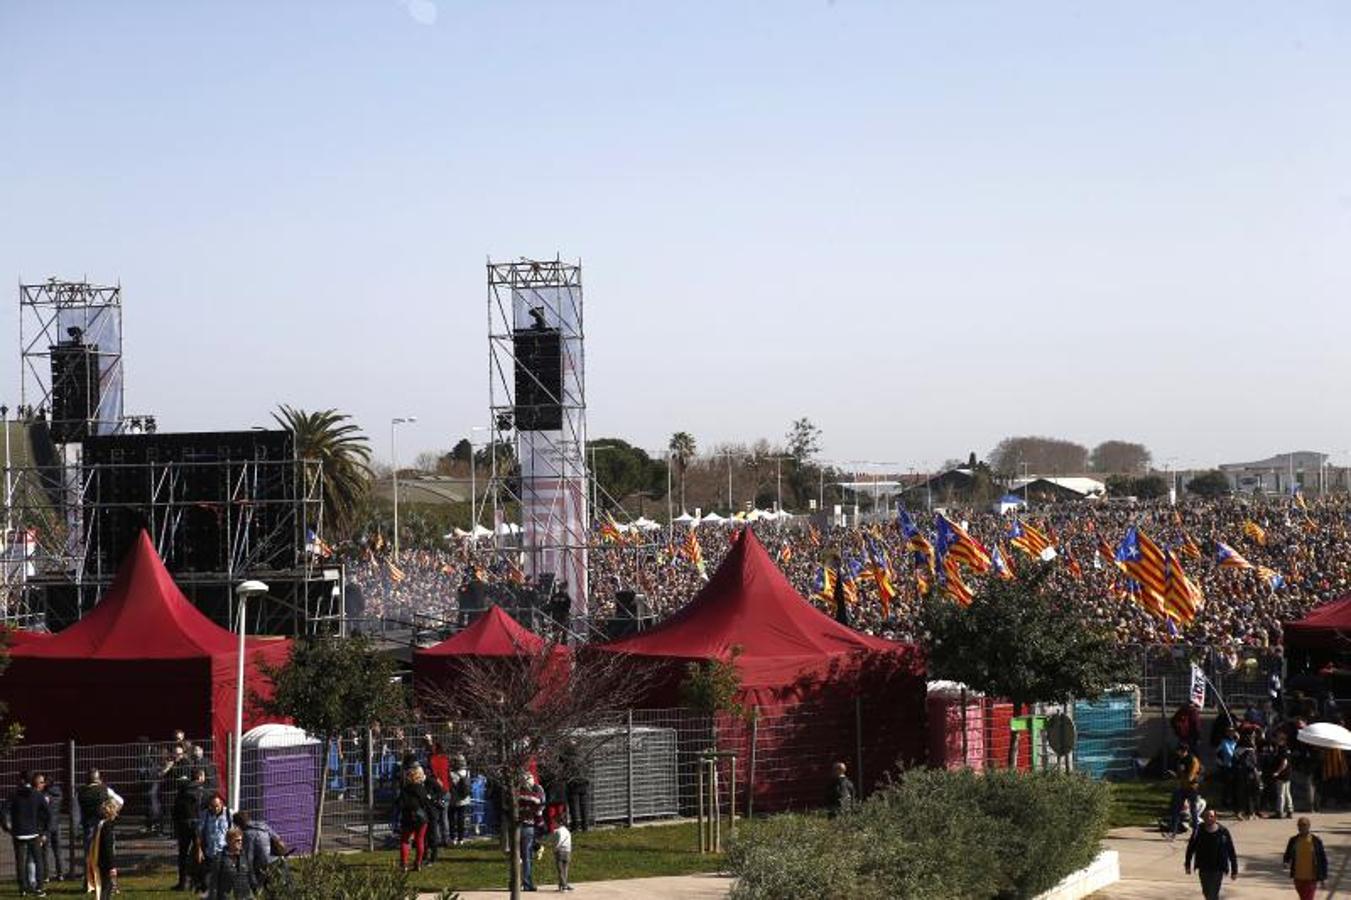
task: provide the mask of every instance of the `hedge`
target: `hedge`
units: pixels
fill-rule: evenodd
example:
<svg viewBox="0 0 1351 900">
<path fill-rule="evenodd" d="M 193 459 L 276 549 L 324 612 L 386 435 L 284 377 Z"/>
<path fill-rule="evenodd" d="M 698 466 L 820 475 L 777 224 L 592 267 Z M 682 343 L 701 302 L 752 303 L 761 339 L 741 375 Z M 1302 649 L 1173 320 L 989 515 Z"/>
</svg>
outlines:
<svg viewBox="0 0 1351 900">
<path fill-rule="evenodd" d="M 980 900 L 1034 897 L 1093 860 L 1108 829 L 1109 787 L 1075 774 L 915 770 L 871 797 L 852 813 L 833 820 L 819 815 L 783 815 L 747 824 L 729 850 L 729 865 L 739 879 L 732 893 L 733 900 L 788 900 L 803 898 L 946 900 Z"/>
</svg>

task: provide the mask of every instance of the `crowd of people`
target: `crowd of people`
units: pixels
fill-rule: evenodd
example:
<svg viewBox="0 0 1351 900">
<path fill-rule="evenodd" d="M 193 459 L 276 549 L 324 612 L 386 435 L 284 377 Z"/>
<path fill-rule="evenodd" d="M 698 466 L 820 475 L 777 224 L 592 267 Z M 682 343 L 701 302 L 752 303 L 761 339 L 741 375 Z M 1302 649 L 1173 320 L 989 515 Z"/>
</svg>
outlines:
<svg viewBox="0 0 1351 900">
<path fill-rule="evenodd" d="M 1055 544 L 1050 586 L 1081 608 L 1085 618 L 1111 628 L 1122 645 L 1201 644 L 1232 657 L 1243 651 L 1280 645 L 1282 622 L 1304 616 L 1313 606 L 1351 590 L 1351 540 L 1346 539 L 1351 502 L 1339 496 L 1297 504 L 1290 499 L 1235 498 L 1167 504 L 1063 503 L 1011 514 L 949 508 L 945 514 L 1016 569 L 1029 560 L 1009 543 L 1009 531 L 1014 518 L 1038 528 Z M 685 526 L 651 533 L 641 541 L 598 539 L 589 551 L 589 613 L 597 621 L 615 614 L 615 594 L 622 589 L 644 593 L 651 612 L 660 619 L 687 602 L 721 561 L 739 527 L 752 527 L 799 593 L 831 612 L 833 600 L 818 595 L 821 568 L 831 556 L 867 562 L 870 544 L 885 553 L 896 595 L 884 604 L 877 585 L 867 577 L 858 578 L 858 602 L 850 604 L 850 624 L 863 631 L 902 640 L 915 639 L 922 578 L 932 588 L 934 577 L 907 547 L 906 536 L 897 520 L 842 527 L 819 526 L 802 517 L 786 523 L 708 524 L 695 528 L 703 569 L 692 560 Z M 520 566 L 488 545 L 465 542 L 451 548 L 406 550 L 398 560 L 368 551 L 351 559 L 350 577 L 364 592 L 367 616 L 412 619 L 416 613 L 453 622 L 461 588 L 472 579 L 520 583 Z M 1193 622 L 1179 623 L 1156 617 L 1124 589 L 1120 573 L 1099 552 L 1103 542 L 1114 548 L 1132 524 L 1161 546 L 1174 549 L 1206 599 Z M 1217 541 L 1238 551 L 1253 567 L 1240 570 L 1219 565 Z M 911 513 L 921 532 L 931 532 L 934 520 L 928 510 Z"/>
<path fill-rule="evenodd" d="M 1164 829 L 1166 839 L 1172 841 L 1185 826 L 1191 832 L 1184 861 L 1188 872 L 1196 868 L 1206 900 L 1218 898 L 1223 876 L 1237 877 L 1238 864 L 1234 838 L 1218 821 L 1224 812 L 1240 823 L 1257 818 L 1292 819 L 1298 811 L 1317 812 L 1351 803 L 1351 775 L 1345 750 L 1308 744 L 1298 738 L 1305 728 L 1320 721 L 1345 727 L 1347 720 L 1330 693 L 1308 694 L 1297 691 L 1288 696 L 1276 690 L 1274 700 L 1250 705 L 1239 715 L 1221 707 L 1208 729 L 1203 728 L 1200 710 L 1190 702 L 1182 704 L 1172 716 L 1171 776 L 1176 780 Z M 1300 898 L 1310 900 L 1328 876 L 1327 856 L 1320 839 L 1312 835 L 1310 819 L 1301 815 L 1297 822 L 1297 834 L 1288 841 L 1283 860 Z"/>
<path fill-rule="evenodd" d="M 174 891 L 193 891 L 207 900 L 235 900 L 252 897 L 272 880 L 289 876 L 284 866 L 285 844 L 265 821 L 251 817 L 246 810 L 231 811 L 219 790 L 214 762 L 180 732 L 162 746 L 147 741 L 139 774 L 143 790 L 136 792 L 144 815 L 140 836 L 172 836 L 177 846 L 177 881 Z M 128 800 L 92 768 L 69 798 L 57 781 L 41 771 L 21 771 L 14 791 L 6 798 L 0 823 L 12 837 L 19 896 L 46 896 L 46 884 L 72 877 L 61 844 L 62 813 L 68 811 L 81 838 L 85 864 L 80 874 L 87 892 L 102 900 L 119 893 L 118 821 L 128 814 Z"/>
</svg>

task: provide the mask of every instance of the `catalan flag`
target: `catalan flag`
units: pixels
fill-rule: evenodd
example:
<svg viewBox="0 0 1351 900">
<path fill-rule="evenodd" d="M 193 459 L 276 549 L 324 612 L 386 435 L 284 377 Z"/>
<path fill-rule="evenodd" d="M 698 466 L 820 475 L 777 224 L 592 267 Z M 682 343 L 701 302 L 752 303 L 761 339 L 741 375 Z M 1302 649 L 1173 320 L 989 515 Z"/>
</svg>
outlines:
<svg viewBox="0 0 1351 900">
<path fill-rule="evenodd" d="M 808 542 L 813 547 L 821 547 L 821 536 L 819 530 L 813 525 L 808 525 Z"/>
<path fill-rule="evenodd" d="M 1285 578 L 1277 572 L 1265 566 L 1256 566 L 1258 576 L 1266 582 L 1273 591 L 1285 586 L 1286 582 Z"/>
<path fill-rule="evenodd" d="M 1241 570 L 1254 569 L 1253 565 L 1235 550 L 1224 542 L 1216 541 L 1216 563 L 1222 568 Z"/>
<path fill-rule="evenodd" d="M 857 604 L 859 597 L 858 578 L 862 571 L 862 565 L 857 559 L 842 559 L 839 576 L 843 589 L 844 599 L 851 604 Z"/>
<path fill-rule="evenodd" d="M 1053 546 L 1049 538 L 1030 524 L 1024 523 L 1015 515 L 1011 521 L 1008 536 L 1011 545 L 1021 550 L 1033 558 L 1046 559 L 1051 558 L 1046 555 L 1048 550 L 1054 555 Z"/>
<path fill-rule="evenodd" d="M 391 580 L 396 584 L 400 583 L 405 580 L 406 575 L 403 570 L 392 561 L 388 561 L 387 566 L 388 574 Z"/>
<path fill-rule="evenodd" d="M 978 574 L 986 573 L 991 567 L 990 555 L 986 548 L 968 534 L 965 530 L 939 513 L 936 517 L 937 540 L 936 545 L 938 557 L 945 562 L 950 558 L 966 565 Z"/>
<path fill-rule="evenodd" d="M 694 528 L 688 528 L 683 548 L 683 555 L 696 569 L 703 578 L 707 579 L 706 569 L 701 546 Z"/>
<path fill-rule="evenodd" d="M 1167 588 L 1167 574 L 1163 551 L 1133 524 L 1127 530 L 1115 553 L 1115 558 L 1124 572 L 1141 586 L 1138 595 L 1143 606 L 1152 613 L 1162 618 L 1165 614 L 1165 592 Z"/>
<path fill-rule="evenodd" d="M 792 547 L 790 542 L 785 541 L 780 550 L 778 555 L 780 564 L 786 565 L 791 562 L 793 555 Z"/>
<path fill-rule="evenodd" d="M 993 570 L 996 576 L 1002 580 L 1013 580 L 1016 576 L 1010 561 L 1008 559 L 1006 553 L 997 543 L 991 551 L 991 561 Z"/>
<path fill-rule="evenodd" d="M 835 599 L 835 573 L 833 568 L 823 565 L 818 568 L 815 575 L 813 587 L 814 596 L 834 605 Z"/>
<path fill-rule="evenodd" d="M 962 579 L 961 572 L 956 557 L 949 555 L 944 558 L 942 565 L 942 577 L 941 581 L 943 590 L 946 594 L 962 606 L 969 606 L 975 597 L 972 592 Z"/>
<path fill-rule="evenodd" d="M 1297 484 L 1292 485 L 1292 496 L 1294 505 L 1307 513 L 1308 507 L 1301 486 Z"/>
<path fill-rule="evenodd" d="M 1185 623 L 1193 622 L 1203 602 L 1203 596 L 1199 588 L 1186 574 L 1177 555 L 1167 552 L 1165 556 L 1166 583 L 1165 592 L 1165 611 L 1170 618 Z"/>
<path fill-rule="evenodd" d="M 1242 527 L 1244 535 L 1251 539 L 1260 546 L 1265 546 L 1266 540 L 1266 535 L 1264 530 L 1255 522 L 1251 520 L 1247 520 Z"/>
<path fill-rule="evenodd" d="M 935 571 L 935 554 L 934 547 L 915 525 L 907 511 L 900 509 L 898 519 L 908 549 L 912 551 L 914 564 L 918 572 L 922 566 L 928 569 L 929 576 L 933 575 Z"/>
<path fill-rule="evenodd" d="M 866 539 L 868 554 L 868 573 L 872 579 L 877 589 L 884 616 L 889 616 L 891 600 L 897 595 L 893 584 L 890 564 L 885 549 L 871 536 Z"/>
<path fill-rule="evenodd" d="M 622 541 L 623 537 L 622 532 L 612 515 L 607 515 L 606 519 L 600 523 L 599 533 L 603 541 L 610 543 Z"/>
<path fill-rule="evenodd" d="M 1199 546 L 1195 541 L 1187 532 L 1182 531 L 1182 541 L 1179 550 L 1182 555 L 1192 559 L 1201 559 L 1204 555 Z"/>
<path fill-rule="evenodd" d="M 1104 539 L 1100 537 L 1097 543 L 1097 549 L 1099 557 L 1108 564 L 1108 566 L 1119 571 L 1125 571 L 1121 563 L 1117 557 L 1115 549 Z"/>
<path fill-rule="evenodd" d="M 1071 551 L 1067 544 L 1064 548 L 1064 555 L 1067 562 L 1067 568 L 1072 577 L 1078 580 L 1082 580 L 1083 576 L 1083 571 L 1079 563 Z"/>
</svg>

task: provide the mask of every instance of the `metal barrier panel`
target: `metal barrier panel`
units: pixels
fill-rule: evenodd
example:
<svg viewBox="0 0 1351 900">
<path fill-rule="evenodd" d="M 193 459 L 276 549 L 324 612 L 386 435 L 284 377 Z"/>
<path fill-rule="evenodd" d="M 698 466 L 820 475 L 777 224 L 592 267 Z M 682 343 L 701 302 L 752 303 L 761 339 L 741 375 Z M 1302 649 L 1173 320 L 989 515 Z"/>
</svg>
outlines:
<svg viewBox="0 0 1351 900">
<path fill-rule="evenodd" d="M 1079 700 L 1074 705 L 1074 718 L 1078 738 L 1075 753 L 1076 768 L 1095 778 L 1125 778 L 1134 775 L 1134 759 L 1136 743 L 1137 695 L 1134 691 L 1108 694 L 1093 702 Z"/>
</svg>

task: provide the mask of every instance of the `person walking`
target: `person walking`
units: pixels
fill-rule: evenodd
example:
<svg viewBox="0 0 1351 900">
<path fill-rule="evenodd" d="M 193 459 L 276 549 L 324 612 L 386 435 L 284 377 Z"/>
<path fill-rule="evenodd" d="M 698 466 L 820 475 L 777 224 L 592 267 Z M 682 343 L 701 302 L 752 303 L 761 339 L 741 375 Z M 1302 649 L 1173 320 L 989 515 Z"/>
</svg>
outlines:
<svg viewBox="0 0 1351 900">
<path fill-rule="evenodd" d="M 431 778 L 442 787 L 442 793 L 436 806 L 434 822 L 438 838 L 438 845 L 444 848 L 452 845 L 452 837 L 450 821 L 450 807 L 454 804 L 451 764 L 451 758 L 440 742 L 434 741 L 429 757 L 428 766 L 431 771 Z"/>
<path fill-rule="evenodd" d="M 1219 900 L 1224 875 L 1227 870 L 1232 880 L 1237 878 L 1238 870 L 1236 851 L 1232 838 L 1228 830 L 1219 824 L 1216 812 L 1208 808 L 1201 826 L 1193 830 L 1186 849 L 1184 869 L 1190 875 L 1194 865 L 1198 874 L 1204 900 Z"/>
<path fill-rule="evenodd" d="M 83 842 L 85 850 L 88 850 L 93 833 L 102 821 L 101 810 L 105 802 L 114 796 L 110 788 L 104 784 L 98 769 L 91 769 L 87 775 L 86 783 L 77 789 L 76 801 L 80 816 Z"/>
<path fill-rule="evenodd" d="M 43 845 L 50 827 L 47 801 L 42 792 L 45 785 L 45 778 L 40 774 L 29 775 L 26 771 L 19 774 L 19 784 L 8 800 L 5 826 L 12 837 L 16 872 L 20 895 L 45 896 L 45 853 Z"/>
<path fill-rule="evenodd" d="M 558 888 L 559 892 L 575 890 L 569 881 L 569 870 L 572 851 L 572 834 L 566 825 L 560 824 L 546 837 L 546 842 L 553 850 L 558 880 Z"/>
<path fill-rule="evenodd" d="M 1198 804 L 1201 775 L 1201 764 L 1185 743 L 1177 747 L 1175 765 L 1173 772 L 1177 780 L 1177 786 L 1173 792 L 1169 834 L 1166 839 L 1173 840 L 1180 829 L 1182 807 L 1185 803 L 1189 810 L 1189 824 L 1194 833 L 1198 824 Z"/>
<path fill-rule="evenodd" d="M 1236 759 L 1238 747 L 1238 731 L 1230 726 L 1225 732 L 1218 742 L 1215 752 L 1217 771 L 1222 787 L 1222 804 L 1233 813 L 1238 813 L 1238 791 Z"/>
<path fill-rule="evenodd" d="M 1262 790 L 1260 764 L 1252 735 L 1248 734 L 1240 738 L 1234 764 L 1238 793 L 1238 817 L 1240 821 L 1255 818 L 1258 812 Z"/>
<path fill-rule="evenodd" d="M 1289 869 L 1299 900 L 1314 900 L 1318 885 L 1325 885 L 1328 873 L 1328 860 L 1322 840 L 1311 832 L 1311 823 L 1308 817 L 1302 816 L 1296 821 L 1298 833 L 1289 839 L 1282 859 Z"/>
<path fill-rule="evenodd" d="M 262 891 L 267 885 L 275 864 L 284 858 L 286 851 L 284 842 L 265 820 L 252 818 L 248 812 L 240 811 L 233 815 L 233 827 L 241 833 L 243 840 L 243 854 L 247 861 L 254 891 Z M 274 885 L 274 891 L 279 886 Z"/>
<path fill-rule="evenodd" d="M 243 852 L 244 838 L 243 832 L 238 827 L 231 827 L 226 831 L 224 848 L 214 859 L 208 873 L 206 900 L 252 900 L 254 877 L 247 855 Z"/>
<path fill-rule="evenodd" d="M 199 883 L 193 853 L 196 843 L 196 829 L 206 798 L 206 773 L 202 769 L 193 772 L 191 781 L 179 787 L 174 799 L 172 811 L 174 830 L 177 846 L 177 858 L 178 880 L 175 891 L 187 891 L 195 883 Z"/>
</svg>

